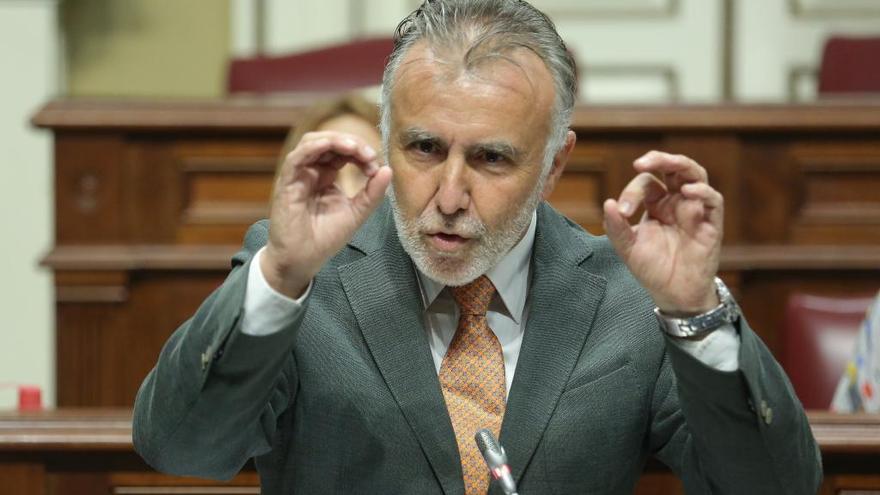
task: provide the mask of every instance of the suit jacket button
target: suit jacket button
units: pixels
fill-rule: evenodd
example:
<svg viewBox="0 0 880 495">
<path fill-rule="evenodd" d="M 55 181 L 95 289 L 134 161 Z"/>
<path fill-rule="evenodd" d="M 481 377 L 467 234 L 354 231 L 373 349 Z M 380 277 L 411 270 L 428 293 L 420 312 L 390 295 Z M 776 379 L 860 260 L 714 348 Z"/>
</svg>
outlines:
<svg viewBox="0 0 880 495">
<path fill-rule="evenodd" d="M 769 426 L 772 422 L 773 416 L 773 412 L 772 408 L 768 406 L 767 402 L 762 400 L 761 403 L 761 415 L 763 418 L 765 423 Z"/>
<path fill-rule="evenodd" d="M 204 371 L 206 370 L 209 363 L 210 363 L 211 359 L 210 349 L 207 350 L 201 354 L 201 370 Z"/>
</svg>

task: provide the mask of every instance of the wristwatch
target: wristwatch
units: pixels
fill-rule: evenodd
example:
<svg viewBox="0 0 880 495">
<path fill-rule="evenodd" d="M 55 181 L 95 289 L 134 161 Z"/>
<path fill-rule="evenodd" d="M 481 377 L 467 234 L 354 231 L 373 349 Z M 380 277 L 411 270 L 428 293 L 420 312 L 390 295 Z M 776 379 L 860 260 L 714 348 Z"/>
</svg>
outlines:
<svg viewBox="0 0 880 495">
<path fill-rule="evenodd" d="M 658 308 L 653 309 L 663 331 L 671 336 L 681 338 L 697 337 L 710 332 L 726 324 L 736 323 L 741 315 L 741 311 L 726 285 L 716 276 L 714 281 L 720 302 L 718 306 L 707 312 L 687 318 L 679 318 L 666 315 Z"/>
</svg>

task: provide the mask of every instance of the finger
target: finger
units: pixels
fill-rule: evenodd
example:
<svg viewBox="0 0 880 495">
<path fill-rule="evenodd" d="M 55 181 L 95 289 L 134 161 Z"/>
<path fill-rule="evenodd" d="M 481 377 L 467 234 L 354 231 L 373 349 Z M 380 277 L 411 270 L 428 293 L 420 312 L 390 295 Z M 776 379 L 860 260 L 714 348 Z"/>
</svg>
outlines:
<svg viewBox="0 0 880 495">
<path fill-rule="evenodd" d="M 301 138 L 301 142 L 320 139 L 328 139 L 335 140 L 340 138 L 352 141 L 357 144 L 361 153 L 365 154 L 364 159 L 367 161 L 375 159 L 378 155 L 378 150 L 372 147 L 361 137 L 355 134 L 336 131 L 313 131 L 308 133 L 307 133 Z"/>
<path fill-rule="evenodd" d="M 301 174 L 304 157 L 315 155 L 319 155 L 327 150 L 330 145 L 328 138 L 321 138 L 312 140 L 302 139 L 292 151 L 287 154 L 278 173 L 277 182 L 276 186 L 293 182 L 295 176 Z"/>
<path fill-rule="evenodd" d="M 626 217 L 621 213 L 619 203 L 613 199 L 608 199 L 603 203 L 604 217 L 604 227 L 607 235 L 615 249 L 623 260 L 627 260 L 635 240 L 635 235 L 632 228 L 628 222 Z"/>
<path fill-rule="evenodd" d="M 723 196 L 717 191 L 706 183 L 690 183 L 681 187 L 681 194 L 687 199 L 700 200 L 703 204 L 709 221 L 715 224 L 720 224 L 723 220 Z"/>
<path fill-rule="evenodd" d="M 673 154 L 657 151 L 651 151 L 634 161 L 634 167 L 637 171 L 653 173 L 670 179 L 667 183 L 668 187 L 674 185 L 673 189 L 678 189 L 679 184 L 691 182 L 708 182 L 708 175 L 705 169 L 695 161 L 686 156 Z M 674 183 L 677 179 L 678 183 Z"/>
<path fill-rule="evenodd" d="M 344 157 L 343 163 L 351 162 L 359 167 L 365 175 L 370 176 L 378 169 L 377 152 L 354 135 L 332 132 L 324 132 L 322 133 L 307 133 L 293 151 L 286 158 L 278 178 L 287 184 L 294 179 L 299 170 L 305 167 L 335 163 L 339 157 Z"/>
<path fill-rule="evenodd" d="M 620 213 L 628 219 L 642 203 L 649 205 L 657 202 L 667 195 L 667 190 L 665 185 L 658 178 L 647 172 L 639 174 L 628 183 L 621 193 L 617 201 Z"/>
<path fill-rule="evenodd" d="M 341 148 L 351 152 L 345 153 L 339 153 L 339 150 L 334 150 L 339 154 L 356 158 L 356 161 L 352 162 L 359 166 L 367 165 L 371 174 L 375 172 L 378 168 L 375 163 L 370 163 L 377 160 L 379 155 L 377 150 L 368 145 L 362 138 L 357 135 L 332 131 L 322 131 L 320 132 L 308 133 L 311 139 L 330 139 L 333 143 L 338 143 Z M 368 172 L 365 168 L 364 173 Z"/>
<path fill-rule="evenodd" d="M 364 188 L 351 199 L 353 205 L 363 220 L 380 204 L 384 196 L 386 190 L 391 181 L 392 173 L 391 168 L 387 166 L 381 166 L 377 170 L 368 180 Z"/>
<path fill-rule="evenodd" d="M 320 134 L 314 139 L 303 139 L 302 146 L 294 150 L 295 160 L 307 165 L 317 162 L 330 160 L 329 156 L 333 155 L 349 157 L 352 162 L 360 166 L 367 165 L 374 161 L 377 157 L 376 151 L 355 136 L 341 133 L 329 133 L 329 135 Z M 302 153 L 297 156 L 296 152 L 301 149 Z M 313 147 L 311 143 L 317 143 Z"/>
<path fill-rule="evenodd" d="M 680 202 L 675 210 L 675 220 L 678 225 L 683 228 L 686 232 L 693 233 L 701 224 L 705 223 L 706 217 L 706 210 L 704 204 L 698 200 L 685 200 Z"/>
<path fill-rule="evenodd" d="M 689 199 L 699 199 L 710 208 L 720 208 L 723 204 L 723 198 L 720 193 L 706 183 L 690 183 L 682 186 L 680 191 L 682 195 Z"/>
</svg>

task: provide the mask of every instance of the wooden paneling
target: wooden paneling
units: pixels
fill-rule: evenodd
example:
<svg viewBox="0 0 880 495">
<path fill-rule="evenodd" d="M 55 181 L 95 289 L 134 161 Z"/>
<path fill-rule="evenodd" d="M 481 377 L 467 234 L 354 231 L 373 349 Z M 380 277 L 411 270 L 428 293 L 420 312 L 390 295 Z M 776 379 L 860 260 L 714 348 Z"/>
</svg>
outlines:
<svg viewBox="0 0 880 495">
<path fill-rule="evenodd" d="M 153 494 L 201 494 L 208 495 L 258 493 L 259 479 L 250 463 L 234 480 L 223 483 L 193 478 L 175 477 L 158 474 L 145 464 L 133 450 L 131 438 L 131 411 L 123 409 L 80 409 L 18 414 L 12 413 L 0 413 L 0 493 L 20 495 L 78 495 Z"/>
<path fill-rule="evenodd" d="M 44 466 L 38 463 L 16 462 L 9 462 L 5 463 L 0 463 L 0 486 L 12 493 L 19 495 L 46 495 L 46 475 Z"/>
<path fill-rule="evenodd" d="M 57 306 L 57 403 L 78 406 L 123 406 L 132 404 L 139 384 L 153 366 L 163 345 L 174 329 L 187 319 L 195 309 L 225 277 L 225 269 L 209 271 L 184 270 L 169 272 L 135 271 L 131 273 L 131 283 L 125 290 L 127 297 L 124 301 L 91 299 L 87 301 L 58 301 Z"/>
<path fill-rule="evenodd" d="M 124 409 L 70 409 L 26 414 L 0 413 L 0 492 L 21 495 L 114 495 L 169 494 L 207 495 L 259 493 L 259 480 L 252 465 L 248 464 L 238 476 L 226 483 L 163 475 L 155 472 L 137 456 L 131 442 L 131 411 Z M 867 415 L 840 416 L 828 413 L 810 413 L 809 419 L 822 452 L 825 476 L 821 494 L 836 495 L 880 492 L 880 477 L 875 468 L 880 464 L 880 417 Z M 650 462 L 634 493 L 638 495 L 665 495 L 682 494 L 681 483 L 661 464 Z"/>
<path fill-rule="evenodd" d="M 806 135 L 748 136 L 743 146 L 743 182 L 745 198 L 741 204 L 745 213 L 742 222 L 747 238 L 753 242 L 785 242 L 799 245 L 808 244 L 826 245 L 831 244 L 872 245 L 880 240 L 880 138 L 867 139 L 855 133 L 831 134 L 812 132 Z M 753 222 L 754 218 L 761 218 L 762 222 Z"/>
<path fill-rule="evenodd" d="M 244 232 L 241 228 L 267 216 L 274 173 L 278 162 L 280 149 L 277 141 L 236 140 L 221 142 L 206 141 L 199 142 L 186 142 L 177 144 L 174 150 L 177 176 L 180 183 L 181 208 L 177 214 L 176 239 L 183 243 L 222 242 L 232 237 L 240 239 Z"/>
<path fill-rule="evenodd" d="M 50 102 L 33 121 L 56 132 L 56 244 L 44 263 L 56 272 L 58 405 L 63 406 L 130 406 L 138 386 L 169 335 L 226 276 L 230 261 L 249 223 L 264 215 L 278 153 L 288 127 L 302 112 L 304 101 L 237 100 L 212 102 Z M 579 139 L 567 169 L 550 202 L 593 233 L 601 233 L 601 204 L 606 197 L 616 195 L 633 175 L 632 161 L 653 148 L 689 155 L 708 168 L 711 183 L 725 195 L 725 248 L 722 261 L 723 276 L 734 289 L 750 321 L 774 351 L 779 351 L 776 337 L 786 296 L 795 291 L 847 294 L 875 292 L 880 285 L 880 121 L 880 105 L 865 103 L 798 106 L 587 106 L 576 108 L 573 125 Z"/>
<path fill-rule="evenodd" d="M 796 203 L 792 205 L 794 213 L 791 225 L 791 238 L 798 243 L 827 243 L 828 239 L 845 237 L 857 243 L 874 244 L 880 243 L 880 143 L 876 140 L 847 139 L 827 142 L 800 142 L 792 144 L 790 153 L 796 178 L 798 190 L 794 197 Z"/>
<path fill-rule="evenodd" d="M 123 144 L 120 135 L 113 133 L 88 133 L 78 131 L 55 136 L 55 191 L 56 241 L 62 243 L 80 243 L 84 244 L 116 242 L 123 241 L 123 220 L 120 207 L 124 199 L 120 196 L 123 168 L 119 166 L 122 162 Z"/>
</svg>

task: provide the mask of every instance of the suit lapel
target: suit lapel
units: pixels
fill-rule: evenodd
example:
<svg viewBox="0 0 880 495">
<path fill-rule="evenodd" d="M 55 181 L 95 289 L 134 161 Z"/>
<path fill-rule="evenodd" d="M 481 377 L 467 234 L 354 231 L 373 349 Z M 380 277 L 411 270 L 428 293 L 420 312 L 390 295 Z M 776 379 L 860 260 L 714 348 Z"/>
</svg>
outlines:
<svg viewBox="0 0 880 495">
<path fill-rule="evenodd" d="M 419 442 L 439 482 L 446 493 L 460 493 L 464 491 L 457 445 L 429 348 L 423 324 L 423 305 L 412 262 L 399 243 L 390 210 L 386 205 L 376 213 L 371 221 L 352 241 L 351 246 L 368 254 L 355 262 L 340 266 L 338 270 L 344 290 L 359 324 L 367 345 L 382 376 Z"/>
<path fill-rule="evenodd" d="M 605 279 L 588 273 L 580 264 L 591 255 L 586 238 L 575 234 L 574 229 L 547 205 L 542 205 L 538 210 L 538 220 L 533 259 L 533 272 L 530 290 L 529 314 L 516 371 L 509 396 L 501 433 L 501 441 L 505 448 L 515 479 L 520 480 L 534 453 L 579 356 L 592 324 L 597 309 L 605 293 Z"/>
</svg>

